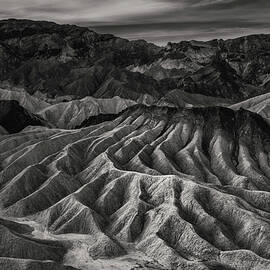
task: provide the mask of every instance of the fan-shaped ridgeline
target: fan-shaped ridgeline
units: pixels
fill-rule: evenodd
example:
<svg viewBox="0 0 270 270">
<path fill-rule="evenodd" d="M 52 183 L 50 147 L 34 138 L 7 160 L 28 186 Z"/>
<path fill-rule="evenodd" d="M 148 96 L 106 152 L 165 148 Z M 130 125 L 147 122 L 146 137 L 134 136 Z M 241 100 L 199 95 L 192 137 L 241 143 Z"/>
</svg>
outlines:
<svg viewBox="0 0 270 270">
<path fill-rule="evenodd" d="M 236 112 L 222 108 L 194 109 L 176 109 L 136 106 L 128 109 L 115 120 L 76 130 L 38 129 L 27 130 L 15 135 L 5 135 L 1 138 L 0 149 L 1 170 L 0 175 L 0 203 L 2 215 L 16 224 L 16 231 L 11 223 L 0 221 L 2 239 L 4 248 L 0 264 L 17 265 L 17 260 L 32 259 L 31 265 L 44 265 L 44 260 L 61 261 L 67 249 L 77 241 L 76 235 L 81 238 L 80 242 L 87 242 L 89 254 L 94 257 L 111 257 L 123 255 L 130 251 L 125 247 L 130 244 L 137 250 L 143 252 L 163 266 L 175 269 L 270 269 L 270 167 L 268 159 L 270 149 L 269 134 L 269 127 L 263 120 L 257 121 L 252 113 L 243 110 Z M 47 240 L 43 243 L 33 232 L 18 231 L 18 225 L 22 226 L 22 221 L 31 228 L 55 237 L 59 240 L 67 236 L 68 241 Z M 27 245 L 27 250 L 23 250 L 22 245 Z"/>
</svg>

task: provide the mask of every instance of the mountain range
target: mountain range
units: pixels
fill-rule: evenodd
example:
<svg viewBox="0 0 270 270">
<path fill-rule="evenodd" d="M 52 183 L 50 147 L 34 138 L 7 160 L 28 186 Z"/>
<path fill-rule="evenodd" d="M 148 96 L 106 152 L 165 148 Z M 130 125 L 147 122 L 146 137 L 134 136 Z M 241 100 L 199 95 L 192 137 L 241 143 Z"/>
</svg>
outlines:
<svg viewBox="0 0 270 270">
<path fill-rule="evenodd" d="M 254 35 L 225 40 L 169 42 L 164 48 L 141 40 L 131 41 L 108 34 L 98 34 L 89 28 L 72 25 L 61 25 L 51 22 L 9 19 L 0 21 L 0 269 L 15 270 L 129 269 L 190 270 L 270 270 L 270 104 L 270 35 Z"/>
</svg>

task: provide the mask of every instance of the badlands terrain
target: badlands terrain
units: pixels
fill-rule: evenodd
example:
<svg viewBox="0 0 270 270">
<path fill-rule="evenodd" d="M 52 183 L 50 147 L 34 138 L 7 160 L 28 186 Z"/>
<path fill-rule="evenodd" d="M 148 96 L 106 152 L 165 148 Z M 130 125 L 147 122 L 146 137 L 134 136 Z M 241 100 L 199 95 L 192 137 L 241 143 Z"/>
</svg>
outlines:
<svg viewBox="0 0 270 270">
<path fill-rule="evenodd" d="M 58 25 L 54 23 L 11 19 L 0 21 L 0 269 L 9 270 L 136 270 L 140 269 L 161 270 L 270 270 L 270 35 L 254 35 L 230 40 L 184 41 L 160 47 L 142 40 L 130 41 L 107 34 L 99 34 L 87 28 L 70 25 Z"/>
</svg>

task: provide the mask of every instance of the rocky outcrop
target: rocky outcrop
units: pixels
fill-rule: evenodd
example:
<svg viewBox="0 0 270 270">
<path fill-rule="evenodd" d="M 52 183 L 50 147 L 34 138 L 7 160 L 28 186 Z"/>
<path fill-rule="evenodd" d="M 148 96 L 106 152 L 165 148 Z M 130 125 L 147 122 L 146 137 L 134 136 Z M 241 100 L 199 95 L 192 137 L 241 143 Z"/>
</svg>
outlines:
<svg viewBox="0 0 270 270">
<path fill-rule="evenodd" d="M 185 108 L 151 107 L 136 105 L 125 110 L 113 120 L 76 130 L 66 130 L 33 128 L 23 133 L 0 137 L 0 159 L 1 163 L 0 184 L 0 201 L 1 213 L 18 225 L 23 221 L 26 227 L 21 227 L 16 236 L 27 233 L 30 238 L 51 240 L 40 248 L 46 248 L 41 258 L 28 248 L 27 253 L 22 255 L 6 244 L 5 253 L 17 258 L 43 260 L 46 256 L 56 262 L 62 256 L 61 249 L 59 255 L 50 252 L 52 241 L 57 241 L 76 257 L 106 258 L 111 262 L 112 258 L 123 263 L 127 255 L 134 252 L 147 254 L 149 261 L 153 260 L 158 269 L 233 269 L 240 270 L 270 269 L 269 236 L 269 196 L 270 170 L 268 159 L 270 148 L 269 140 L 270 128 L 263 118 L 251 112 L 243 110 L 235 111 L 221 107 L 203 108 Z M 14 225 L 6 222 L 3 225 L 3 241 L 14 236 L 9 232 L 14 229 Z M 68 254 L 63 262 L 76 268 L 78 260 L 68 260 Z M 90 263 L 81 261 L 80 268 L 89 267 Z"/>
</svg>

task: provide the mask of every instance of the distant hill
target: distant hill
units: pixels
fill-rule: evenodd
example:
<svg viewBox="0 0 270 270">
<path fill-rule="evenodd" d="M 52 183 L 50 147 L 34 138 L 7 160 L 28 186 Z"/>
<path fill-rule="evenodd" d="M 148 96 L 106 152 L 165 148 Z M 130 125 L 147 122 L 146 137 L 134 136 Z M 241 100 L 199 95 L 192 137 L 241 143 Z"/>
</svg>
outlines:
<svg viewBox="0 0 270 270">
<path fill-rule="evenodd" d="M 141 94 L 147 94 L 159 99 L 172 90 L 177 89 L 191 93 L 240 101 L 269 91 L 270 45 L 270 35 L 255 35 L 229 40 L 215 40 L 207 42 L 189 41 L 177 43 L 170 43 L 165 47 L 160 47 L 142 40 L 130 41 L 107 34 L 99 34 L 87 28 L 73 25 L 60 25 L 50 22 L 44 22 L 11 19 L 0 21 L 0 81 L 8 83 L 12 86 L 24 87 L 29 93 L 42 92 L 50 97 L 72 95 L 81 98 L 89 95 L 98 98 L 110 98 L 114 96 L 137 100 Z"/>
</svg>

